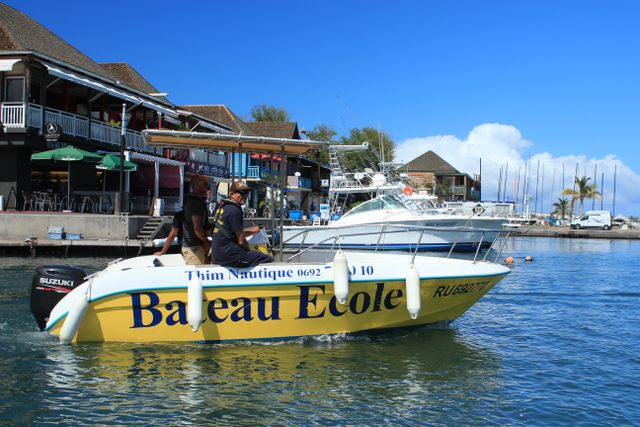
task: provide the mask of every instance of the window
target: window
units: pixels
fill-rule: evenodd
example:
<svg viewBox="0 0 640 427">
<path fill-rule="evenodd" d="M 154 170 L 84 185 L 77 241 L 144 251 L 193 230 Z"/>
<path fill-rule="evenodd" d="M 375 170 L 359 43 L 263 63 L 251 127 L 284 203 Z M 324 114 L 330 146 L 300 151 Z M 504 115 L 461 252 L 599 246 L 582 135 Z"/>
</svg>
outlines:
<svg viewBox="0 0 640 427">
<path fill-rule="evenodd" d="M 5 102 L 24 102 L 25 85 L 25 81 L 24 77 L 7 77 L 5 80 Z"/>
</svg>

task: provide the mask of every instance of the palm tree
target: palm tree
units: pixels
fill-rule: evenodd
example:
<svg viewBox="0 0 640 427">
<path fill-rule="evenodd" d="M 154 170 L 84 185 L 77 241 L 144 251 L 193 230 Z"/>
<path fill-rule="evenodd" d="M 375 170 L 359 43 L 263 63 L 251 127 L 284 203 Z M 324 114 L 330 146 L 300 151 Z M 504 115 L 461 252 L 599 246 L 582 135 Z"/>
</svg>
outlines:
<svg viewBox="0 0 640 427">
<path fill-rule="evenodd" d="M 555 209 L 553 213 L 554 214 L 560 214 L 562 220 L 564 220 L 567 212 L 568 212 L 569 208 L 569 200 L 565 198 L 560 198 L 559 197 L 558 202 L 553 203 L 553 205 Z"/>
<path fill-rule="evenodd" d="M 561 194 L 566 195 L 570 195 L 572 198 L 572 207 L 577 198 L 580 202 L 580 214 L 584 213 L 584 198 L 589 199 L 594 198 L 598 199 L 601 198 L 601 194 L 596 190 L 596 184 L 589 184 L 589 181 L 591 178 L 584 176 L 579 179 L 576 175 L 575 179 L 575 183 L 578 190 L 569 189 L 569 188 L 563 190 Z"/>
</svg>

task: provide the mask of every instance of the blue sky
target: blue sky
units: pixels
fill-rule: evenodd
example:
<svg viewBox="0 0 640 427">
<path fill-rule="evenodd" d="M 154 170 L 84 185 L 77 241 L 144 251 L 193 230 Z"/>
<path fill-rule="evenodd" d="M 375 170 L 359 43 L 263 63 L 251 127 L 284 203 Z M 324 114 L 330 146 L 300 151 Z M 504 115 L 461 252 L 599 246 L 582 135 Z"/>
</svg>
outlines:
<svg viewBox="0 0 640 427">
<path fill-rule="evenodd" d="M 483 195 L 486 199 L 496 198 L 499 170 L 509 164 L 507 195 L 513 196 L 514 172 L 528 164 L 532 183 L 538 176 L 540 204 L 546 211 L 559 196 L 559 188 L 569 186 L 577 164 L 581 175 L 595 176 L 600 189 L 601 173 L 605 172 L 603 208 L 613 209 L 613 171 L 616 166 L 616 213 L 640 215 L 640 126 L 640 1 L 430 1 L 193 1 L 189 2 L 135 1 L 126 4 L 77 1 L 29 1 L 7 0 L 8 4 L 26 13 L 98 62 L 128 62 L 176 104 L 225 104 L 242 117 L 247 118 L 253 105 L 268 104 L 286 108 L 303 129 L 326 123 L 343 135 L 352 127 L 372 126 L 384 129 L 398 144 L 398 160 L 406 162 L 431 148 L 462 172 L 476 175 L 482 157 Z M 560 178 L 563 163 L 566 171 L 564 186 Z"/>
</svg>

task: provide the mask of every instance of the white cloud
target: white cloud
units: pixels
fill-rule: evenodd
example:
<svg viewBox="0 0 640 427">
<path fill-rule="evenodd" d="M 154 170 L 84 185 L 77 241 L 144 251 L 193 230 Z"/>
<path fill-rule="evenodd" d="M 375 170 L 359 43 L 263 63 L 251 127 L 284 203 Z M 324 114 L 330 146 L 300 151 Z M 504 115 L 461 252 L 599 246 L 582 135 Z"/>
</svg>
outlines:
<svg viewBox="0 0 640 427">
<path fill-rule="evenodd" d="M 615 155 L 611 154 L 599 159 L 580 154 L 558 157 L 549 152 L 535 153 L 535 145 L 524 138 L 515 126 L 492 123 L 476 126 L 463 141 L 452 135 L 442 135 L 413 138 L 400 142 L 396 147 L 396 161 L 406 163 L 431 149 L 457 169 L 472 176 L 480 172 L 480 158 L 482 166 L 483 200 L 497 200 L 501 167 L 503 172 L 507 170 L 505 195 L 501 199 L 514 200 L 516 175 L 519 169 L 520 178 L 518 204 L 522 201 L 523 178 L 528 174 L 531 210 L 536 205 L 538 211 L 549 212 L 552 208 L 552 204 L 561 197 L 560 192 L 563 188 L 572 188 L 577 164 L 579 177 L 588 176 L 593 183 L 596 166 L 595 181 L 600 192 L 602 185 L 602 177 L 604 172 L 603 209 L 613 210 L 614 184 L 614 175 L 616 176 L 615 205 L 616 214 L 640 216 L 640 177 Z M 585 202 L 585 209 L 591 209 L 592 201 Z M 596 200 L 594 208 L 600 209 L 600 200 Z M 561 180 L 564 166 L 564 184 Z"/>
</svg>

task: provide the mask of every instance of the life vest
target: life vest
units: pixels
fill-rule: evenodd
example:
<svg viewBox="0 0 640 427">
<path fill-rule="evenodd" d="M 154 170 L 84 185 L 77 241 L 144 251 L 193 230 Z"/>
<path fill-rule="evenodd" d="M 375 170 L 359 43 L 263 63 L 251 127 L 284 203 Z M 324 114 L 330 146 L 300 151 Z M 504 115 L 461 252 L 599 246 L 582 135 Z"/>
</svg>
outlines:
<svg viewBox="0 0 640 427">
<path fill-rule="evenodd" d="M 223 223 L 220 219 L 226 205 L 229 204 L 233 204 L 239 206 L 236 202 L 230 199 L 221 199 L 217 204 L 214 210 L 213 230 L 211 231 L 214 233 L 219 232 L 228 239 L 235 241 L 235 235 L 229 227 L 228 224 Z"/>
</svg>

